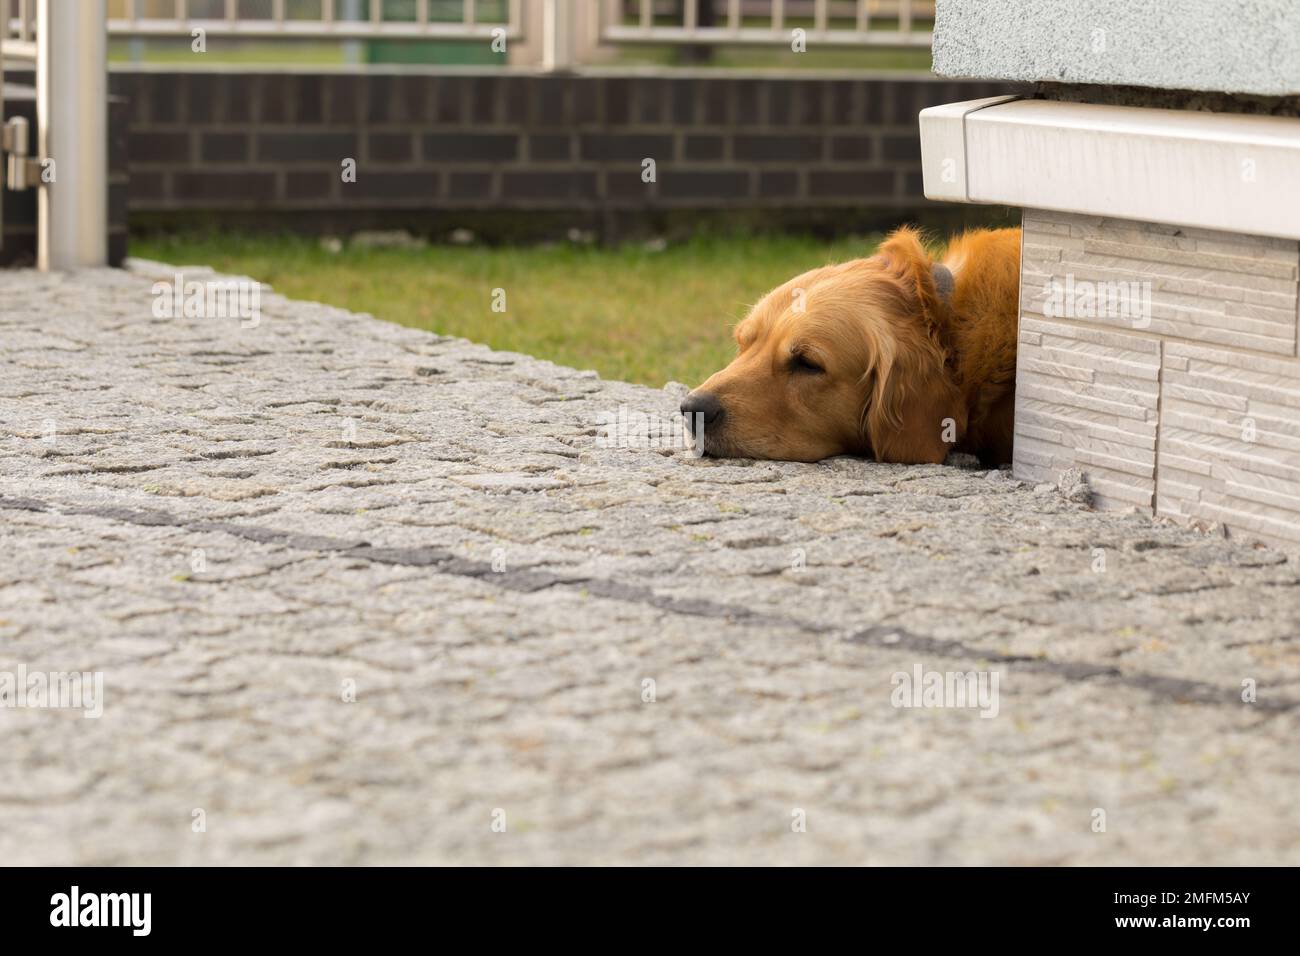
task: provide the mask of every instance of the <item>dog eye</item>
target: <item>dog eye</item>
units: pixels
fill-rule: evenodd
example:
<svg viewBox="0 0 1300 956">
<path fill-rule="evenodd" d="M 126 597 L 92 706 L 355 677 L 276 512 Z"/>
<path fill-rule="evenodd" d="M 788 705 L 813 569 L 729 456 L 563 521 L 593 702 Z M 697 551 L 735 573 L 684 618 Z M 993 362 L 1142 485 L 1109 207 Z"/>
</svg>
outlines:
<svg viewBox="0 0 1300 956">
<path fill-rule="evenodd" d="M 802 353 L 796 353 L 791 360 L 791 370 L 795 372 L 821 373 L 825 370 L 813 361 L 806 355 Z"/>
</svg>

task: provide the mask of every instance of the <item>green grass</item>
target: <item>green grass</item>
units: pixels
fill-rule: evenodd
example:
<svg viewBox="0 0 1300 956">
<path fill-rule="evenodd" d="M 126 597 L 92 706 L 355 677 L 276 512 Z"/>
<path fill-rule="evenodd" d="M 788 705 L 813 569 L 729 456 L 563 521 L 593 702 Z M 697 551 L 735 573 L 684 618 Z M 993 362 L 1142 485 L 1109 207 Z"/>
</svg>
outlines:
<svg viewBox="0 0 1300 956">
<path fill-rule="evenodd" d="M 706 237 L 655 251 L 640 245 L 606 248 L 574 245 L 490 247 L 433 245 L 422 249 L 349 249 L 332 254 L 311 238 L 184 234 L 170 237 L 132 238 L 131 255 L 178 264 L 206 264 L 222 272 L 253 276 L 292 298 L 320 301 L 401 324 L 471 339 L 496 348 L 523 352 L 579 368 L 594 368 L 603 376 L 658 386 L 671 379 L 695 386 L 733 357 L 730 327 L 769 289 L 808 268 L 871 254 L 879 237 L 846 239 L 828 243 L 804 237 Z M 493 289 L 505 289 L 506 313 L 492 312 Z"/>
<path fill-rule="evenodd" d="M 171 64 L 184 66 L 247 65 L 270 64 L 312 66 L 342 66 L 345 62 L 342 45 L 336 42 L 316 42 L 296 40 L 288 42 L 246 40 L 230 41 L 223 38 L 210 38 L 205 54 L 194 54 L 188 35 L 182 38 L 148 38 L 134 47 L 129 40 L 115 39 L 109 42 L 108 55 L 111 62 L 140 62 L 152 64 Z"/>
<path fill-rule="evenodd" d="M 931 56 L 929 48 L 860 48 L 838 47 L 815 48 L 799 55 L 783 47 L 716 47 L 711 60 L 696 64 L 680 47 L 647 44 L 621 47 L 612 61 L 601 61 L 601 66 L 688 66 L 705 69 L 779 70 L 894 70 L 930 72 Z M 189 36 L 178 38 L 150 38 L 135 44 L 117 37 L 109 43 L 109 59 L 115 63 L 139 62 L 149 64 L 182 66 L 257 65 L 341 67 L 346 63 L 341 42 L 296 40 L 287 41 L 209 38 L 205 54 L 195 54 L 191 49 Z M 484 45 L 450 41 L 436 44 L 390 41 L 386 47 L 376 41 L 368 41 L 376 49 L 375 61 L 430 65 L 501 64 L 502 57 L 489 54 Z"/>
<path fill-rule="evenodd" d="M 899 70 L 929 73 L 932 65 L 931 51 L 928 47 L 910 48 L 815 46 L 801 54 L 784 47 L 715 46 L 712 58 L 704 63 L 694 63 L 683 48 L 666 45 L 636 44 L 619 48 L 616 65 L 691 66 L 704 69 L 775 70 Z"/>
<path fill-rule="evenodd" d="M 805 52 L 796 53 L 784 44 L 756 46 L 718 44 L 712 47 L 712 56 L 703 62 L 694 59 L 692 46 L 632 43 L 619 46 L 610 58 L 601 57 L 594 62 L 602 66 L 646 66 L 728 70 L 897 70 L 929 73 L 932 64 L 930 47 L 844 46 L 812 43 Z M 116 63 L 134 62 L 181 66 L 258 65 L 343 67 L 347 62 L 344 42 L 301 38 L 261 39 L 219 36 L 208 37 L 204 54 L 193 53 L 189 34 L 172 37 L 112 38 L 108 50 L 110 60 Z M 483 41 L 441 40 L 437 41 L 370 40 L 354 43 L 364 62 L 416 64 L 431 66 L 476 64 L 505 65 L 505 56 L 493 53 Z M 789 21 L 788 26 L 812 27 L 811 21 Z M 875 22 L 876 29 L 889 29 L 891 24 Z M 766 26 L 768 21 L 761 19 L 750 25 Z"/>
</svg>

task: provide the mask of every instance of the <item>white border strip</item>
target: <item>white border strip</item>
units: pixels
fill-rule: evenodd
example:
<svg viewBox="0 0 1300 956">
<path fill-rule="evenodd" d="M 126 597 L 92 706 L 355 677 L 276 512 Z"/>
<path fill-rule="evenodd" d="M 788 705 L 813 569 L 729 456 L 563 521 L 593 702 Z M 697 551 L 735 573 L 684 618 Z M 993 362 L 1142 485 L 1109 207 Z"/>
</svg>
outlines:
<svg viewBox="0 0 1300 956">
<path fill-rule="evenodd" d="M 1040 100 L 977 101 L 927 108 L 920 117 L 925 195 L 930 199 L 1013 205 L 1300 240 L 1300 118 L 1108 106 Z"/>
<path fill-rule="evenodd" d="M 962 202 L 970 202 L 967 183 L 965 118 L 973 112 L 1015 100 L 1015 96 L 992 97 L 941 105 L 922 110 L 919 115 L 919 122 L 922 150 L 923 191 L 928 199 Z"/>
</svg>

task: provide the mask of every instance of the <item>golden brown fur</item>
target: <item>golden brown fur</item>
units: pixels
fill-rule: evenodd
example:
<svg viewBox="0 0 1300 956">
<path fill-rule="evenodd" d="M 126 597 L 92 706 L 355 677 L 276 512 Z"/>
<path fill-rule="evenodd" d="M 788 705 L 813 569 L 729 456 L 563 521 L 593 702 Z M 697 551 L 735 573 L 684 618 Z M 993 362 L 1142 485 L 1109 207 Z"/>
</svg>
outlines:
<svg viewBox="0 0 1300 956">
<path fill-rule="evenodd" d="M 942 260 L 954 279 L 949 290 L 914 228 L 901 228 L 889 236 L 875 256 L 806 272 L 767 294 L 735 328 L 738 356 L 694 391 L 681 405 L 690 425 L 704 420 L 705 451 L 711 455 L 813 461 L 843 453 L 868 455 L 882 461 L 907 463 L 942 462 L 950 451 L 970 452 L 989 465 L 1011 461 L 1020 241 L 1020 229 L 977 230 L 955 237 Z"/>
</svg>

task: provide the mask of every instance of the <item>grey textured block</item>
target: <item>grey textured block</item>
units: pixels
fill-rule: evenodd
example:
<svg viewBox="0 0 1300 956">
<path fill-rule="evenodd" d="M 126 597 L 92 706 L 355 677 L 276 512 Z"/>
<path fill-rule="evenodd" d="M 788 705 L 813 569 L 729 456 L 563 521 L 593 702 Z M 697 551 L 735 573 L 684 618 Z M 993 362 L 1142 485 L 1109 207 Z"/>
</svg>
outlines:
<svg viewBox="0 0 1300 956">
<path fill-rule="evenodd" d="M 1092 289 L 1133 298 L 1140 307 L 1137 318 L 1128 309 L 1102 310 L 1085 317 L 1090 323 L 1283 355 L 1296 355 L 1297 255 L 1295 242 L 1182 228 L 1036 211 L 1031 219 L 1027 213 L 1022 266 L 1022 307 L 1026 314 L 1049 314 L 1053 300 L 1045 291 L 1051 282 L 1069 289 Z M 1068 225 L 1069 235 L 1059 232 Z"/>
<path fill-rule="evenodd" d="M 1036 318 L 1026 312 L 1021 319 L 1021 338 L 1018 351 L 1015 468 L 1018 477 L 1038 481 L 1054 480 L 1065 470 L 1074 466 L 1086 470 L 1100 505 L 1150 507 L 1154 493 L 1154 466 L 1158 396 L 1159 343 L 1149 338 Z"/>
<path fill-rule="evenodd" d="M 1176 518 L 1219 522 L 1238 532 L 1275 543 L 1300 544 L 1300 360 L 1297 356 L 1297 277 L 1300 273 L 1300 247 L 1296 242 L 1026 209 L 1024 221 L 1015 461 L 1016 476 L 1033 481 L 1055 481 L 1070 467 L 1086 472 L 1100 508 L 1136 506 Z M 1102 307 L 1116 304 L 1103 290 L 1144 284 L 1138 313 Z"/>
<path fill-rule="evenodd" d="M 1133 3 L 1126 0 L 993 0 L 989 2 L 938 0 L 933 45 L 935 71 L 942 76 L 1138 86 L 1184 90 L 1207 90 L 1279 95 L 1300 92 L 1300 9 L 1290 0 L 1256 0 L 1228 5 L 1217 0 L 1183 0 L 1177 3 Z"/>
<path fill-rule="evenodd" d="M 1161 514 L 1214 519 L 1272 541 L 1300 541 L 1300 360 L 1292 358 L 1263 361 L 1238 353 L 1171 342 L 1164 345 L 1168 356 L 1188 359 L 1187 371 L 1167 370 L 1163 391 L 1157 507 Z"/>
</svg>

